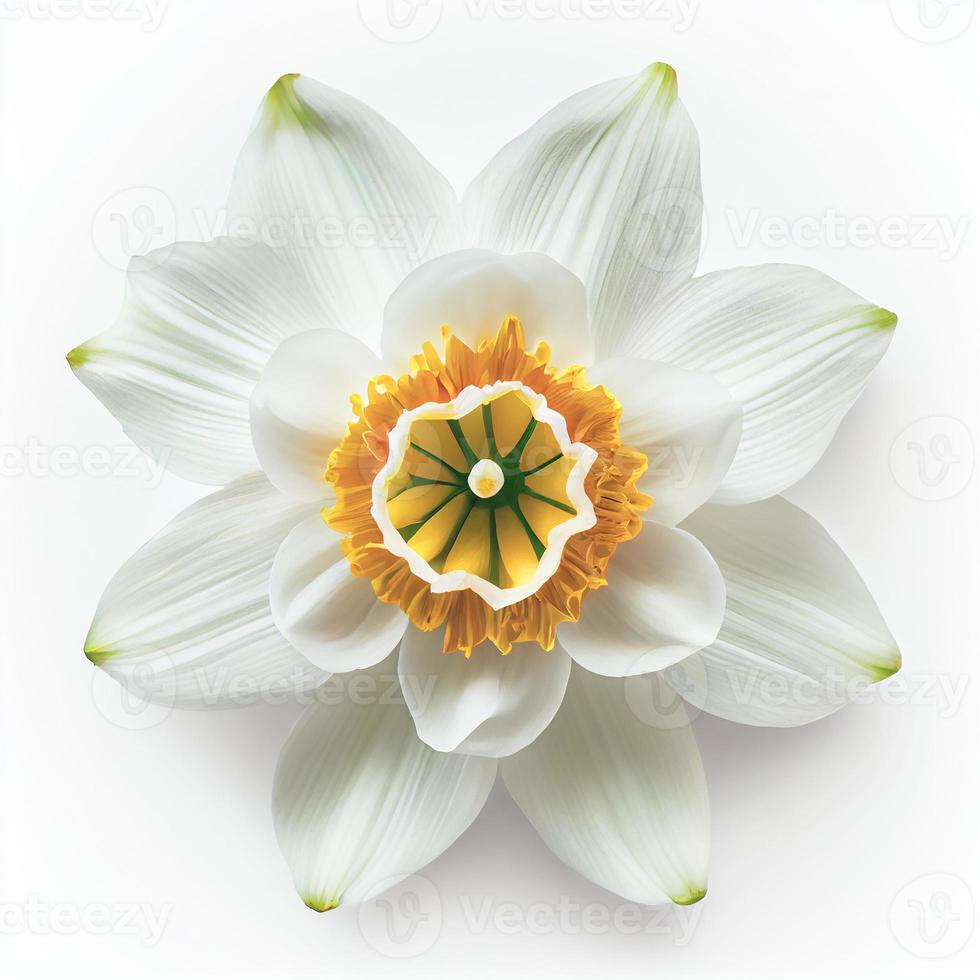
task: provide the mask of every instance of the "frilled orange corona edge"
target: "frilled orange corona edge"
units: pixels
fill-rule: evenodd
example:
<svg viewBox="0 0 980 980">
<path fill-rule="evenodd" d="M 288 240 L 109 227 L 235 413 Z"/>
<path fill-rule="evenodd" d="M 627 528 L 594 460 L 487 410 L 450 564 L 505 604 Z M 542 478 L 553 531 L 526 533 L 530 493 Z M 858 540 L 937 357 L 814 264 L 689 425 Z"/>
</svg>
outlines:
<svg viewBox="0 0 980 980">
<path fill-rule="evenodd" d="M 481 343 L 475 351 L 443 328 L 444 352 L 442 358 L 430 342 L 411 361 L 411 372 L 398 378 L 379 376 L 370 381 L 366 400 L 355 394 L 351 400 L 356 418 L 348 426 L 347 434 L 329 458 L 326 477 L 336 492 L 336 503 L 322 512 L 327 524 L 347 537 L 343 545 L 353 574 L 369 578 L 379 600 L 398 605 L 418 628 L 427 632 L 445 626 L 444 651 L 470 653 L 487 638 L 505 655 L 519 642 L 536 642 L 547 651 L 554 647 L 558 625 L 578 619 L 585 593 L 606 585 L 605 570 L 618 544 L 636 537 L 642 527 L 641 514 L 653 501 L 635 487 L 648 464 L 644 454 L 621 446 L 619 433 L 620 403 L 602 386 L 588 386 L 584 369 L 576 366 L 560 372 L 548 365 L 551 350 L 542 342 L 532 354 L 526 350 L 523 328 L 516 317 L 507 317 L 493 340 Z M 382 533 L 372 515 L 372 483 L 388 458 L 388 435 L 403 413 L 432 402 L 448 402 L 468 386 L 484 386 L 500 381 L 517 381 L 545 397 L 549 406 L 566 420 L 569 437 L 594 449 L 598 455 L 585 480 L 585 490 L 595 509 L 595 526 L 568 538 L 557 571 L 531 596 L 496 611 L 470 588 L 434 594 L 427 582 L 412 573 L 405 558 L 394 555 L 382 544 Z"/>
</svg>

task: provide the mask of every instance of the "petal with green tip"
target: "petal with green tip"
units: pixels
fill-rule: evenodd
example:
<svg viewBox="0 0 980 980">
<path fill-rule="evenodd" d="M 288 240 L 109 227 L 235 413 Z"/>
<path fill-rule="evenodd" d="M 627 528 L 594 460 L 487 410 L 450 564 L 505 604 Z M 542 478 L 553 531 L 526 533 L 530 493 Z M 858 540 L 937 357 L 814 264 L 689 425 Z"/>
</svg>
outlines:
<svg viewBox="0 0 980 980">
<path fill-rule="evenodd" d="M 702 214 L 698 136 L 677 95 L 677 79 L 672 67 L 658 63 L 631 77 L 603 83 L 567 98 L 502 149 L 470 186 L 464 197 L 464 210 L 481 246 L 503 252 L 535 251 L 547 253 L 576 274 L 587 286 L 599 355 L 612 354 L 623 328 L 658 297 L 693 274 L 699 256 Z"/>
<path fill-rule="evenodd" d="M 310 288 L 275 250 L 259 243 L 220 238 L 208 243 L 178 243 L 162 252 L 132 259 L 127 274 L 125 303 L 113 326 L 67 354 L 74 373 L 121 423 L 127 435 L 166 468 L 187 479 L 206 484 L 223 484 L 258 468 L 250 434 L 249 397 L 268 358 L 284 338 L 326 322 Z"/>
<path fill-rule="evenodd" d="M 672 669 L 667 678 L 695 706 L 731 721 L 763 726 L 794 726 L 816 720 L 842 707 L 868 686 L 895 673 L 901 665 L 899 651 L 874 601 L 854 567 L 823 527 L 813 518 L 781 497 L 739 507 L 704 506 L 682 525 L 706 544 L 722 571 L 727 585 L 727 610 L 717 641 Z"/>
<path fill-rule="evenodd" d="M 655 674 L 649 675 L 651 698 L 627 698 L 627 680 L 596 676 L 574 665 L 564 701 L 551 725 L 534 743 L 501 763 L 501 773 L 512 796 L 543 839 L 561 860 L 594 882 L 627 899 L 646 904 L 690 904 L 705 894 L 709 843 L 708 796 L 699 752 L 681 700 Z"/>
<path fill-rule="evenodd" d="M 846 412 L 854 403 L 891 340 L 897 318 L 815 269 L 789 265 L 767 265 L 724 270 L 691 280 L 634 324 L 622 341 L 621 355 L 647 358 L 714 375 L 743 407 L 742 436 L 731 467 L 712 499 L 716 503 L 741 504 L 778 494 L 804 476 L 824 453 Z"/>
<path fill-rule="evenodd" d="M 271 242 L 314 288 L 327 314 L 327 322 L 310 326 L 334 326 L 372 343 L 380 336 L 382 306 L 395 287 L 416 265 L 462 246 L 462 226 L 457 196 L 448 183 L 399 130 L 361 101 L 302 75 L 284 75 L 269 91 L 236 165 L 228 208 L 229 220 Z"/>
<path fill-rule="evenodd" d="M 130 558 L 114 576 L 102 596 L 85 643 L 86 657 L 142 699 L 186 707 L 206 707 L 253 703 L 269 693 L 312 687 L 326 676 L 287 643 L 274 624 L 269 601 L 270 572 L 276 549 L 295 526 L 320 505 L 298 504 L 276 491 L 260 473 L 239 479 L 187 508 Z"/>
<path fill-rule="evenodd" d="M 497 762 L 492 759 L 437 752 L 418 739 L 410 712 L 397 694 L 395 657 L 389 657 L 384 663 L 358 675 L 346 675 L 351 685 L 331 689 L 330 695 L 307 708 L 281 752 L 273 788 L 273 815 L 278 841 L 292 873 L 296 888 L 306 905 L 319 911 L 369 899 L 436 859 L 473 821 L 485 802 L 496 776 Z"/>
</svg>

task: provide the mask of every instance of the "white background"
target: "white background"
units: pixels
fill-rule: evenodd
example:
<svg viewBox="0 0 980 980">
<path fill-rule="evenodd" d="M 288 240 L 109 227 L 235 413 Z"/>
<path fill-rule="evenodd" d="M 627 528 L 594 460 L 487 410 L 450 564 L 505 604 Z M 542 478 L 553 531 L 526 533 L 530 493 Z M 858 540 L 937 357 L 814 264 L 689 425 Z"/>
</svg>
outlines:
<svg viewBox="0 0 980 980">
<path fill-rule="evenodd" d="M 106 5 L 95 0 L 2 0 L 3 341 L 0 427 L 2 514 L 2 864 L 0 868 L 0 955 L 12 977 L 302 977 L 470 975 L 724 977 L 973 975 L 979 959 L 970 894 L 978 900 L 977 478 L 970 481 L 978 380 L 978 41 L 973 0 L 919 14 L 916 0 L 701 0 L 689 25 L 680 2 L 650 3 L 644 19 L 629 2 L 425 3 L 407 29 L 387 24 L 382 3 L 311 0 L 169 0 L 157 25 L 145 0 Z M 712 793 L 713 851 L 709 896 L 688 915 L 642 913 L 640 934 L 620 901 L 559 864 L 498 786 L 487 809 L 453 849 L 425 870 L 415 893 L 393 896 L 394 925 L 424 904 L 408 943 L 389 942 L 383 920 L 348 909 L 315 916 L 297 899 L 274 839 L 267 799 L 277 752 L 296 715 L 295 707 L 190 713 L 133 712 L 80 652 L 101 589 L 124 558 L 202 490 L 128 459 L 119 425 L 71 375 L 62 355 L 113 321 L 122 296 L 119 229 L 104 221 L 129 187 L 153 188 L 173 206 L 178 238 L 207 238 L 220 214 L 236 155 L 264 90 L 284 71 L 300 71 L 361 97 L 400 127 L 460 190 L 498 147 L 570 92 L 668 60 L 701 134 L 708 233 L 700 270 L 771 261 L 811 263 L 901 316 L 894 343 L 828 454 L 789 496 L 821 519 L 863 572 L 904 652 L 906 686 L 802 730 L 756 730 L 701 717 L 696 723 Z M 837 213 L 846 229 L 801 233 Z M 91 449 L 112 454 L 111 476 L 92 463 Z M 925 450 L 924 479 L 909 443 Z M 152 916 L 165 916 L 161 936 L 150 935 Z M 957 248 L 941 228 L 966 230 Z M 587 924 L 573 912 L 594 902 Z"/>
</svg>

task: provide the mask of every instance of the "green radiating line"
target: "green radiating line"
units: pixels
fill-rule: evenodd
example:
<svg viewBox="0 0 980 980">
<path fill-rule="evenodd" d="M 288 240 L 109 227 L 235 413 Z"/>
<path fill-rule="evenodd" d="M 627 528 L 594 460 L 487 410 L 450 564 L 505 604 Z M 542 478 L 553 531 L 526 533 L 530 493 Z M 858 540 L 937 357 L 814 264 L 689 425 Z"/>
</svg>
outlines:
<svg viewBox="0 0 980 980">
<path fill-rule="evenodd" d="M 526 486 L 522 492 L 528 496 L 561 510 L 572 515 L 576 515 L 577 511 L 574 507 L 556 500 L 527 487 Z"/>
<path fill-rule="evenodd" d="M 499 586 L 500 568 L 500 555 L 499 542 L 497 532 L 495 514 L 495 509 L 491 507 L 488 510 L 489 520 L 490 554 L 488 576 L 492 584 Z"/>
<path fill-rule="evenodd" d="M 454 468 L 444 460 L 414 442 L 410 442 L 410 447 L 425 456 L 441 465 L 464 480 L 467 478 L 467 474 Z"/>
<path fill-rule="evenodd" d="M 469 489 L 462 485 L 450 493 L 434 508 L 427 514 L 417 522 L 398 529 L 404 540 L 409 541 L 424 525 L 441 511 L 445 506 L 462 493 Z"/>
<path fill-rule="evenodd" d="M 444 486 L 457 488 L 463 486 L 459 482 L 434 479 L 416 476 L 411 476 L 408 483 L 389 498 L 389 502 L 394 500 L 406 491 L 422 486 Z"/>
<path fill-rule="evenodd" d="M 449 536 L 446 543 L 430 564 L 438 563 L 443 568 L 448 557 L 473 509 L 473 498 L 471 495 L 466 502 L 466 504 L 460 517 Z"/>
<path fill-rule="evenodd" d="M 526 477 L 530 476 L 546 468 L 564 457 L 562 453 L 558 453 L 557 455 L 542 464 L 527 471 L 522 471 L 522 475 Z"/>
<path fill-rule="evenodd" d="M 521 524 L 523 529 L 529 540 L 537 558 L 540 559 L 545 551 L 545 547 L 531 527 L 527 519 L 521 510 L 519 501 L 510 502 L 510 507 Z"/>
<path fill-rule="evenodd" d="M 518 461 L 530 439 L 537 425 L 537 419 L 532 416 L 528 424 L 517 443 L 508 455 L 508 458 Z"/>
<path fill-rule="evenodd" d="M 472 467 L 478 460 L 478 458 L 470 446 L 465 437 L 458 419 L 448 419 L 447 423 L 465 457 L 468 466 Z"/>
<path fill-rule="evenodd" d="M 492 410 L 491 403 L 487 402 L 483 406 L 482 414 L 485 431 L 487 436 L 489 455 L 492 459 L 498 459 L 498 454 L 493 425 Z"/>
</svg>

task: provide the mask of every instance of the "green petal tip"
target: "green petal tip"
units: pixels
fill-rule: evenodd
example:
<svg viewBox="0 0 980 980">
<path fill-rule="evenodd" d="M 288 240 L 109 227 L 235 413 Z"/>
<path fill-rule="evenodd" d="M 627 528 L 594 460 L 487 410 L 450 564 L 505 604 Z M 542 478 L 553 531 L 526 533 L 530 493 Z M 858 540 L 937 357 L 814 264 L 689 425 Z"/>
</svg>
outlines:
<svg viewBox="0 0 980 980">
<path fill-rule="evenodd" d="M 304 897 L 303 902 L 310 909 L 319 913 L 331 911 L 339 907 L 339 901 L 333 900 L 327 900 L 321 897 Z"/>
<path fill-rule="evenodd" d="M 94 623 L 84 642 L 83 650 L 86 657 L 93 665 L 98 666 L 102 665 L 118 653 L 118 649 L 113 648 L 110 644 L 97 642 L 93 636 Z"/>
<path fill-rule="evenodd" d="M 295 92 L 295 82 L 300 77 L 299 73 L 289 73 L 281 76 L 269 90 L 266 96 L 264 118 L 267 125 L 274 127 L 281 124 L 296 123 L 304 126 L 309 120 L 309 113 Z"/>
<path fill-rule="evenodd" d="M 902 659 L 900 651 L 896 649 L 893 653 L 893 658 L 889 662 L 870 665 L 867 668 L 871 677 L 872 683 L 879 683 L 894 675 L 901 669 L 902 663 Z"/>
<path fill-rule="evenodd" d="M 644 80 L 644 87 L 648 89 L 655 88 L 657 92 L 657 97 L 663 100 L 668 108 L 677 97 L 678 85 L 676 70 L 670 65 L 663 62 L 656 62 L 649 65 L 641 74 Z"/>
<path fill-rule="evenodd" d="M 107 646 L 99 646 L 91 644 L 87 642 L 84 647 L 84 653 L 87 659 L 95 666 L 101 666 L 119 652 Z"/>
<path fill-rule="evenodd" d="M 83 344 L 69 351 L 65 358 L 72 370 L 76 370 L 84 365 L 90 357 L 91 351 Z"/>
<path fill-rule="evenodd" d="M 675 904 L 681 906 L 688 906 L 693 905 L 700 901 L 705 897 L 707 890 L 706 886 L 702 887 L 693 887 L 683 895 L 671 897 L 671 901 Z"/>
<path fill-rule="evenodd" d="M 886 309 L 880 307 L 875 309 L 869 321 L 869 326 L 875 329 L 886 330 L 893 330 L 897 327 L 898 318 L 896 314 Z"/>
</svg>

